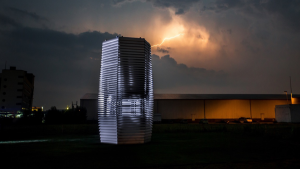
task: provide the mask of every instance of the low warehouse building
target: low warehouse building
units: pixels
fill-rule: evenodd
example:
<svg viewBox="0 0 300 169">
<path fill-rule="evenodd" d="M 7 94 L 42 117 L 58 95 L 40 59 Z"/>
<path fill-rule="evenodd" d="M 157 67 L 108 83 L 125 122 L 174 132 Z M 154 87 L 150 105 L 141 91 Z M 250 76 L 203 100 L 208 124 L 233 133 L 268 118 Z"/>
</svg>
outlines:
<svg viewBox="0 0 300 169">
<path fill-rule="evenodd" d="M 155 94 L 155 99 L 154 114 L 161 114 L 161 120 L 175 120 L 185 119 L 193 121 L 198 121 L 201 119 L 206 119 L 210 121 L 233 121 L 242 117 L 246 117 L 251 118 L 256 121 L 275 121 L 275 106 L 278 105 L 290 104 L 291 100 L 287 99 L 286 95 L 274 94 Z M 299 97 L 298 95 L 294 95 L 294 97 Z"/>
<path fill-rule="evenodd" d="M 300 104 L 289 104 L 287 105 L 276 105 L 275 113 L 276 121 L 279 122 L 288 122 L 299 123 L 300 121 Z"/>
<path fill-rule="evenodd" d="M 87 120 L 92 121 L 98 120 L 98 115 L 97 110 L 98 108 L 97 104 L 98 94 L 96 93 L 87 93 L 82 97 L 80 99 L 80 105 L 81 107 L 85 107 L 87 111 Z"/>
<path fill-rule="evenodd" d="M 255 121 L 275 121 L 275 106 L 280 105 L 291 104 L 291 99 L 288 99 L 285 94 L 154 94 L 154 119 L 160 119 L 163 121 L 175 121 L 186 120 L 190 122 L 198 122 L 202 119 L 206 119 L 209 121 L 233 121 L 243 117 L 251 118 Z M 82 106 L 87 108 L 88 120 L 97 120 L 97 94 L 86 93 L 80 100 Z M 300 95 L 293 95 L 293 98 L 299 98 Z"/>
</svg>

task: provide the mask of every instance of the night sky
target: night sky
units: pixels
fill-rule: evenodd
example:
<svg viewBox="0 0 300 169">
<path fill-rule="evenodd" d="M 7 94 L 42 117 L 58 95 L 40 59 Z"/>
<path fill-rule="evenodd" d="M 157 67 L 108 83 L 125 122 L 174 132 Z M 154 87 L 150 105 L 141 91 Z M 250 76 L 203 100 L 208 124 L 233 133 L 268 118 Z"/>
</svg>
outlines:
<svg viewBox="0 0 300 169">
<path fill-rule="evenodd" d="M 86 93 L 97 93 L 98 91 L 101 56 L 101 47 L 104 40 L 120 36 L 145 38 L 152 45 L 161 43 L 163 39 L 181 34 L 175 38 L 166 41 L 160 46 L 152 47 L 152 53 L 154 84 L 154 93 L 203 94 L 284 94 L 284 91 L 290 91 L 289 75 L 292 77 L 293 93 L 300 94 L 300 0 L 294 0 L 152 0 L 119 0 L 111 1 L 89 0 L 1 0 L 0 5 L 0 66 L 2 70 L 7 60 L 7 67 L 14 66 L 35 75 L 35 86 L 33 106 L 44 106 L 44 109 L 48 109 L 52 106 L 59 108 L 65 108 L 73 102 L 78 101 Z"/>
</svg>

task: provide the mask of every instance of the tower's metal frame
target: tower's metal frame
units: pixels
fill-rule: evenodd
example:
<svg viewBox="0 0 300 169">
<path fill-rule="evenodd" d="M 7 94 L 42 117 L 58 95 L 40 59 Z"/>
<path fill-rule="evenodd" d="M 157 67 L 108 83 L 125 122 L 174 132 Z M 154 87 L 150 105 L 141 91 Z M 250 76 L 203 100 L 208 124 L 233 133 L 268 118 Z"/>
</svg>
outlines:
<svg viewBox="0 0 300 169">
<path fill-rule="evenodd" d="M 145 39 L 141 38 L 115 37 L 116 38 L 102 42 L 102 53 L 99 88 L 98 103 L 98 122 L 99 126 L 100 140 L 102 143 L 123 144 L 130 144 L 145 143 L 151 141 L 153 114 L 153 81 L 152 74 L 151 51 L 151 46 Z"/>
</svg>

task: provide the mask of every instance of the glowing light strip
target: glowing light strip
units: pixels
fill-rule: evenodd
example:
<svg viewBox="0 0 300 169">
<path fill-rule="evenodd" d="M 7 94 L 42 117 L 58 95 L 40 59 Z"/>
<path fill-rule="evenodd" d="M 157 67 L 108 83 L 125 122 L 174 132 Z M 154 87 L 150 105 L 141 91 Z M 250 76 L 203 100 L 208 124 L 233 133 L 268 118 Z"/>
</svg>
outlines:
<svg viewBox="0 0 300 169">
<path fill-rule="evenodd" d="M 162 39 L 164 40 L 159 44 L 153 45 L 151 47 L 159 46 L 163 44 L 165 41 L 165 40 L 169 40 L 177 37 L 181 35 L 182 35 L 184 34 L 179 34 L 172 37 Z"/>
<path fill-rule="evenodd" d="M 18 140 L 16 141 L 0 141 L 0 144 L 11 144 L 22 143 L 26 143 L 41 142 L 46 142 L 50 140 Z"/>
</svg>

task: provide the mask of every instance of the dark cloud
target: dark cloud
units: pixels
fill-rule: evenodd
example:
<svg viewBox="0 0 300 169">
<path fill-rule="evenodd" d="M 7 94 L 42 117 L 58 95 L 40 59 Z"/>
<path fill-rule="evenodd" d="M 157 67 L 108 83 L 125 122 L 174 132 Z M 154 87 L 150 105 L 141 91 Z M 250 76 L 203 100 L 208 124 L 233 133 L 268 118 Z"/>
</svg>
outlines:
<svg viewBox="0 0 300 169">
<path fill-rule="evenodd" d="M 17 22 L 13 19 L 7 16 L 0 13 L 0 25 L 5 26 L 10 26 L 17 27 L 21 26 L 21 24 Z"/>
<path fill-rule="evenodd" d="M 98 87 L 101 51 L 101 44 L 106 39 L 115 38 L 118 34 L 101 33 L 96 31 L 90 32 L 85 32 L 78 34 L 67 33 L 53 30 L 27 27 L 16 27 L 18 28 L 1 33 L 0 45 L 2 46 L 1 53 L 2 53 L 1 60 L 6 60 L 8 65 L 15 66 L 19 69 L 23 69 L 34 74 L 36 77 L 35 88 L 36 86 L 34 104 L 37 105 L 42 105 L 47 108 L 54 105 L 62 109 L 69 102 L 78 100 L 84 93 L 91 92 L 97 92 Z M 155 89 L 163 89 L 181 86 L 186 87 L 193 85 L 223 85 L 226 78 L 226 74 L 222 72 L 217 72 L 200 68 L 190 68 L 183 64 L 178 64 L 174 59 L 167 55 L 160 58 L 156 55 L 153 55 L 153 71 L 155 83 Z M 168 48 L 166 49 L 159 48 L 162 52 L 166 52 Z"/>
<path fill-rule="evenodd" d="M 84 32 L 77 35 L 75 34 L 68 33 L 47 29 L 34 28 L 26 27 L 20 27 L 20 28 L 5 33 L 3 36 L 7 37 L 11 41 L 15 40 L 16 41 L 24 42 L 37 45 L 44 45 L 49 47 L 60 48 L 70 48 L 70 49 L 74 48 L 84 50 L 97 50 L 101 49 L 102 42 L 106 39 L 111 39 L 112 37 L 119 36 L 117 33 L 113 35 L 108 33 L 103 33 L 95 31 L 91 32 Z"/>
<path fill-rule="evenodd" d="M 177 15 L 184 14 L 185 10 L 184 12 L 184 9 L 180 8 L 174 13 Z"/>
<path fill-rule="evenodd" d="M 262 4 L 263 7 L 273 16 L 273 20 L 275 20 L 277 19 L 283 23 L 297 31 L 300 31 L 300 18 L 299 20 L 300 12 L 300 1 L 298 0 L 293 0 L 275 1 L 269 0 L 268 3 Z"/>
<path fill-rule="evenodd" d="M 27 10 L 22 10 L 17 8 L 11 7 L 7 8 L 17 14 L 19 14 L 23 16 L 30 17 L 36 21 L 38 22 L 43 21 L 49 21 L 48 19 L 39 15 L 35 13 L 26 11 Z"/>
<path fill-rule="evenodd" d="M 188 67 L 184 64 L 179 64 L 172 58 L 168 55 L 162 56 L 164 57 L 159 58 L 159 56 L 152 54 L 153 71 L 154 85 L 154 89 L 170 89 L 178 87 L 184 88 L 188 88 L 191 86 L 198 86 L 198 88 L 208 85 L 212 87 L 219 86 L 227 86 L 227 74 L 222 71 L 207 70 L 203 68 Z"/>
<path fill-rule="evenodd" d="M 5 60 L 9 66 L 17 66 L 17 69 L 23 69 L 36 75 L 34 102 L 37 106 L 56 106 L 63 108 L 72 101 L 78 100 L 86 92 L 97 92 L 98 88 L 99 72 L 101 56 L 101 44 L 104 39 L 110 39 L 116 36 L 115 32 L 119 32 L 126 36 L 144 37 L 153 42 L 162 35 L 166 34 L 168 30 L 159 29 L 173 25 L 173 14 L 169 12 L 168 7 L 177 13 L 185 15 L 176 16 L 180 21 L 185 31 L 186 40 L 193 40 L 200 43 L 193 43 L 186 45 L 176 44 L 176 49 L 163 47 L 159 48 L 157 53 L 167 55 L 160 58 L 153 54 L 154 87 L 161 92 L 178 93 L 188 93 L 184 89 L 188 88 L 189 93 L 279 93 L 289 88 L 289 80 L 281 80 L 289 76 L 297 77 L 299 70 L 299 32 L 300 28 L 299 23 L 299 1 L 293 0 L 239 0 L 190 1 L 168 0 L 141 0 L 137 3 L 133 0 L 79 2 L 70 0 L 65 2 L 53 1 L 46 3 L 38 0 L 27 2 L 19 0 L 1 2 L 0 19 L 0 57 L 3 69 Z M 300 82 L 296 77 L 293 83 L 298 87 Z M 199 68 L 188 67 L 187 65 L 192 65 Z M 212 70 L 223 70 L 227 73 L 216 71 Z M 102 30 L 102 32 L 86 30 Z M 201 40 L 207 45 L 202 46 Z M 47 29 L 41 24 L 47 24 Z M 103 33 L 108 30 L 111 33 Z"/>
<path fill-rule="evenodd" d="M 168 8 L 174 8 L 176 10 L 175 13 L 176 14 L 178 15 L 183 14 L 194 4 L 202 0 L 184 0 L 186 1 L 180 0 L 147 0 L 147 2 L 151 2 L 155 7 Z"/>
<path fill-rule="evenodd" d="M 67 33 L 53 30 L 37 28 L 23 27 L 21 26 L 14 29 L 5 31 L 0 33 L 1 56 L 1 60 L 6 60 L 9 66 L 15 66 L 19 69 L 22 69 L 34 74 L 36 77 L 35 83 L 34 104 L 39 106 L 43 106 L 47 109 L 51 106 L 55 106 L 63 108 L 72 101 L 78 101 L 81 96 L 88 92 L 97 92 L 98 88 L 101 53 L 102 42 L 106 39 L 110 39 L 115 38 L 118 34 L 103 33 L 95 31 L 91 32 L 85 32 L 78 34 Z M 174 59 L 167 55 L 160 58 L 156 55 L 153 55 L 153 73 L 155 84 L 155 89 L 171 89 L 178 86 L 187 87 L 194 85 L 224 85 L 226 82 L 226 74 L 223 72 L 218 72 L 201 68 L 188 67 L 183 64 L 178 64 Z"/>
<path fill-rule="evenodd" d="M 201 10 L 202 11 L 206 11 L 207 10 L 211 11 L 215 11 L 216 8 L 211 6 L 208 7 L 204 5 Z"/>
<path fill-rule="evenodd" d="M 112 3 L 114 6 L 120 6 L 126 3 L 130 3 L 138 0 L 113 0 Z"/>
<path fill-rule="evenodd" d="M 215 5 L 216 7 L 215 9 L 221 10 L 225 10 L 235 7 L 240 6 L 244 4 L 243 1 L 244 0 L 217 0 Z"/>
<path fill-rule="evenodd" d="M 9 66 L 15 66 L 19 69 L 22 69 L 34 74 L 36 78 L 35 83 L 34 104 L 48 108 L 51 106 L 56 106 L 60 108 L 63 108 L 72 101 L 79 101 L 79 98 L 84 94 L 88 92 L 97 92 L 98 87 L 100 64 L 102 42 L 106 39 L 110 39 L 115 38 L 118 34 L 103 33 L 95 31 L 93 32 L 85 32 L 78 34 L 67 33 L 53 30 L 36 28 L 24 27 L 19 26 L 13 29 L 0 32 L 1 60 L 6 61 Z"/>
<path fill-rule="evenodd" d="M 257 0 L 218 0 L 210 7 L 203 6 L 202 11 L 208 10 L 212 10 L 218 13 L 224 11 L 231 9 L 237 9 L 239 13 L 255 17 L 255 19 L 267 18 L 273 21 L 274 24 L 286 28 L 290 28 L 293 30 L 298 32 L 300 29 L 300 18 L 299 20 L 300 12 L 300 0 L 263 0 L 265 1 Z"/>
<path fill-rule="evenodd" d="M 126 0 L 112 0 L 112 2 L 114 5 L 118 5 L 118 4 L 126 2 Z"/>
<path fill-rule="evenodd" d="M 164 49 L 164 48 L 157 47 L 157 49 L 155 49 L 159 52 L 164 53 L 169 53 L 169 49 L 171 48 Z"/>
<path fill-rule="evenodd" d="M 175 13 L 176 15 L 180 15 L 185 13 L 192 5 L 202 0 L 184 0 L 186 1 L 178 0 L 145 0 L 148 2 L 152 3 L 155 7 L 166 8 L 173 8 L 176 10 Z M 133 2 L 138 0 L 113 0 L 112 2 L 114 6 L 120 6 L 126 3 L 128 3 Z"/>
<path fill-rule="evenodd" d="M 17 8 L 11 7 L 4 7 L 0 10 L 2 10 L 2 13 L 0 13 L 0 25 L 7 26 L 5 27 L 10 26 L 10 28 L 15 27 L 25 26 L 32 27 L 37 27 L 48 28 L 48 25 L 53 25 L 53 23 L 49 21 L 50 20 L 45 17 L 44 17 L 32 12 L 28 12 L 28 11 Z"/>
</svg>

